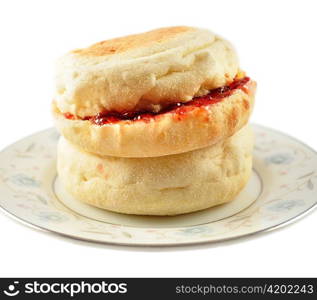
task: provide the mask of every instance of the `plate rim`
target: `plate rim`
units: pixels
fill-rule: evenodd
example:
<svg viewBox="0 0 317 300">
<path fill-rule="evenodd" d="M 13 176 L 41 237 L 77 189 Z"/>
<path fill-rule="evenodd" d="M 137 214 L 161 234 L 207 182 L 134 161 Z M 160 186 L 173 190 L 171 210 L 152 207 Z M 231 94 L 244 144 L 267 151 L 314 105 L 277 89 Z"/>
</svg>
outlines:
<svg viewBox="0 0 317 300">
<path fill-rule="evenodd" d="M 281 229 L 289 225 L 296 223 L 301 219 L 311 214 L 315 209 L 316 211 L 317 202 L 298 215 L 291 218 L 278 224 L 256 231 L 244 234 L 240 234 L 233 237 L 229 237 L 216 239 L 208 239 L 196 241 L 168 242 L 163 242 L 157 243 L 151 242 L 147 243 L 143 242 L 124 242 L 106 241 L 96 240 L 88 238 L 82 238 L 78 236 L 66 233 L 63 233 L 52 229 L 48 229 L 36 224 L 24 220 L 10 212 L 1 206 L 0 207 L 0 211 L 4 213 L 7 216 L 23 226 L 28 227 L 34 230 L 38 230 L 42 232 L 51 234 L 56 237 L 60 237 L 93 244 L 106 245 L 116 246 L 135 247 L 149 247 L 153 248 L 162 247 L 187 247 L 199 245 L 210 244 L 210 245 L 229 241 L 234 241 L 245 238 L 249 238 L 256 235 L 262 235 L 267 234 L 272 231 Z"/>
<path fill-rule="evenodd" d="M 65 233 L 52 229 L 46 228 L 40 225 L 25 220 L 6 209 L 0 203 L 0 211 L 10 218 L 24 226 L 47 233 L 51 234 L 57 237 L 70 238 L 77 241 L 102 245 L 133 247 L 145 247 L 149 248 L 166 247 L 187 247 L 208 244 L 213 244 L 230 241 L 235 241 L 244 238 L 249 238 L 256 235 L 261 235 L 280 229 L 297 222 L 301 219 L 311 214 L 317 207 L 317 199 L 311 206 L 305 209 L 305 210 L 294 216 L 277 224 L 253 232 L 237 234 L 236 236 L 232 236 L 213 239 L 207 238 L 203 240 L 193 240 L 173 242 L 166 242 L 162 241 L 156 242 L 151 241 L 147 242 L 142 242 L 132 241 L 128 242 L 116 241 L 108 241 L 92 239 L 85 237 L 76 236 L 70 233 Z M 255 123 L 251 123 L 251 127 L 258 127 L 264 130 L 273 132 L 286 137 L 308 149 L 317 156 L 317 151 L 313 148 L 295 137 L 277 129 Z M 51 127 L 44 129 L 23 137 L 0 150 L 0 155 L 11 147 L 17 144 L 23 140 L 27 139 L 53 129 L 55 127 Z M 191 227 L 197 226 L 195 224 Z"/>
</svg>

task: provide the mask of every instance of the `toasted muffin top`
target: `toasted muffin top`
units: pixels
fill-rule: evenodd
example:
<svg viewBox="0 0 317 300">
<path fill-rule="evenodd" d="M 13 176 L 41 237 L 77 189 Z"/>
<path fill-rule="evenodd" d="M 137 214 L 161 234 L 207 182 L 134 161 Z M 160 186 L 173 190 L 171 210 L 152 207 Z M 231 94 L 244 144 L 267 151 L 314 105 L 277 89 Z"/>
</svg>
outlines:
<svg viewBox="0 0 317 300">
<path fill-rule="evenodd" d="M 110 111 L 123 111 L 149 109 L 158 110 L 168 103 L 190 101 L 194 96 L 205 94 L 210 89 L 222 86 L 233 80 L 238 71 L 238 60 L 234 49 L 228 42 L 211 32 L 204 29 L 183 26 L 162 28 L 139 34 L 103 41 L 86 48 L 71 51 L 58 60 L 56 68 L 56 90 L 54 98 L 60 111 L 64 113 L 70 113 L 82 117 L 91 116 L 105 110 Z"/>
</svg>

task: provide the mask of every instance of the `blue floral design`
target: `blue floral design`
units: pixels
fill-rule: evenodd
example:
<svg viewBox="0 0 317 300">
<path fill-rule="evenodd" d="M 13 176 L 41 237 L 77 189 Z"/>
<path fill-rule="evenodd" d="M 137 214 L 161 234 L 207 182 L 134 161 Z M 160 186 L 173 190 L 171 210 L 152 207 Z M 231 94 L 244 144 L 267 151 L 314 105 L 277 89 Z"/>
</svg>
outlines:
<svg viewBox="0 0 317 300">
<path fill-rule="evenodd" d="M 11 177 L 11 182 L 17 185 L 22 186 L 26 186 L 39 187 L 40 185 L 40 183 L 34 179 L 30 177 L 25 175 L 26 174 L 17 174 Z"/>
<path fill-rule="evenodd" d="M 283 201 L 279 201 L 268 206 L 268 209 L 275 212 L 281 212 L 293 209 L 295 207 L 301 206 L 304 205 L 304 201 L 302 200 L 287 200 Z"/>
<path fill-rule="evenodd" d="M 63 222 L 67 220 L 67 218 L 59 213 L 53 212 L 49 212 L 41 211 L 43 212 L 39 212 L 37 215 L 42 221 L 47 222 L 59 223 Z"/>
<path fill-rule="evenodd" d="M 195 227 L 191 227 L 184 229 L 180 230 L 180 232 L 178 233 L 185 235 L 190 235 L 190 236 L 194 235 L 198 235 L 206 233 L 211 233 L 213 231 L 210 227 L 204 226 L 193 226 Z"/>
<path fill-rule="evenodd" d="M 266 158 L 266 161 L 269 163 L 280 165 L 283 164 L 288 164 L 293 161 L 294 157 L 287 153 L 277 153 L 279 154 L 275 154 Z"/>
</svg>

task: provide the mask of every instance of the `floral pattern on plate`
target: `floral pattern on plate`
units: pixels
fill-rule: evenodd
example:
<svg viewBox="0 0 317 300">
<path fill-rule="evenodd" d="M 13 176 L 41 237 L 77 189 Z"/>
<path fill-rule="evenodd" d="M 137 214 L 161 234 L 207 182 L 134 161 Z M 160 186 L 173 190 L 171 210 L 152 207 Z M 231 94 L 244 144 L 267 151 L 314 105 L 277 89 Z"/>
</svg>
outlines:
<svg viewBox="0 0 317 300">
<path fill-rule="evenodd" d="M 214 222 L 183 227 L 161 228 L 156 228 L 150 225 L 139 227 L 120 224 L 112 224 L 91 219 L 78 214 L 64 206 L 56 197 L 54 190 L 54 182 L 56 175 L 56 144 L 59 136 L 55 129 L 46 130 L 21 140 L 2 151 L 0 155 L 0 205 L 6 212 L 27 223 L 52 232 L 79 239 L 96 242 L 129 245 L 144 245 L 151 246 L 178 245 L 220 241 L 249 235 L 285 225 L 312 209 L 317 203 L 316 191 L 317 179 L 317 156 L 316 152 L 300 142 L 279 132 L 258 125 L 254 125 L 256 140 L 254 155 L 254 168 L 262 182 L 262 192 L 256 201 L 246 209 L 230 217 Z"/>
</svg>

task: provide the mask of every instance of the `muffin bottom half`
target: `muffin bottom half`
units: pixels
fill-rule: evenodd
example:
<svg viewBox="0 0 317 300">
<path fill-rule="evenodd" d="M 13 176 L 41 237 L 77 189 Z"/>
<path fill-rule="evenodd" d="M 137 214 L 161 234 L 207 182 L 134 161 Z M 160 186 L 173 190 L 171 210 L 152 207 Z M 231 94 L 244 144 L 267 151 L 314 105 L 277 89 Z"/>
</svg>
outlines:
<svg viewBox="0 0 317 300">
<path fill-rule="evenodd" d="M 253 134 L 251 128 L 247 125 L 230 137 L 209 147 L 180 154 L 159 157 L 141 158 L 123 158 L 97 155 L 85 152 L 68 142 L 65 138 L 61 137 L 58 146 L 57 170 L 61 181 L 68 192 L 78 200 L 96 207 L 120 213 L 142 215 L 177 215 L 201 210 L 232 201 L 244 187 L 250 178 L 252 166 Z"/>
</svg>

